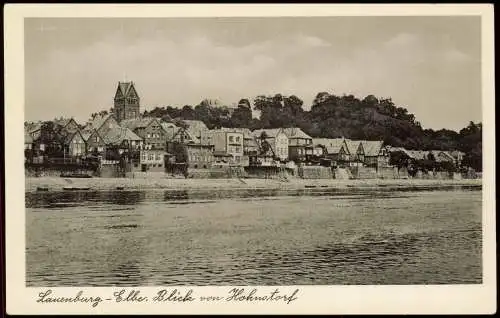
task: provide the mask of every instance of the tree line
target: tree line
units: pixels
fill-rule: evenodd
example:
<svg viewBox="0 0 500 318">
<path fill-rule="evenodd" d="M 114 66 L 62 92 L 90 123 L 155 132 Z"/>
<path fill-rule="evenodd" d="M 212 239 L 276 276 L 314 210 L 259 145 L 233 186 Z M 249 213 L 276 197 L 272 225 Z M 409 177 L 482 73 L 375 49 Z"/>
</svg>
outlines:
<svg viewBox="0 0 500 318">
<path fill-rule="evenodd" d="M 369 95 L 362 99 L 349 95 L 338 96 L 327 92 L 320 92 L 316 96 L 309 110 L 303 108 L 304 102 L 296 95 L 286 96 L 279 94 L 272 96 L 259 95 L 253 99 L 252 103 L 247 99 L 241 99 L 233 112 L 229 107 L 212 107 L 203 102 L 195 106 L 187 105 L 181 108 L 169 106 L 165 107 L 157 107 L 149 111 L 145 111 L 143 115 L 159 117 L 167 121 L 178 119 L 201 120 L 211 129 L 221 127 L 242 127 L 252 129 L 288 127 L 299 127 L 306 133 L 313 137 L 335 138 L 342 137 L 351 139 L 382 140 L 387 144 L 396 147 L 419 150 L 459 150 L 466 153 L 466 163 L 477 170 L 481 170 L 482 154 L 482 124 L 470 122 L 468 126 L 458 132 L 453 130 L 445 129 L 436 130 L 423 128 L 413 115 L 406 108 L 395 105 L 391 98 L 378 98 L 373 95 Z M 252 109 L 260 112 L 260 118 L 252 118 Z"/>
</svg>

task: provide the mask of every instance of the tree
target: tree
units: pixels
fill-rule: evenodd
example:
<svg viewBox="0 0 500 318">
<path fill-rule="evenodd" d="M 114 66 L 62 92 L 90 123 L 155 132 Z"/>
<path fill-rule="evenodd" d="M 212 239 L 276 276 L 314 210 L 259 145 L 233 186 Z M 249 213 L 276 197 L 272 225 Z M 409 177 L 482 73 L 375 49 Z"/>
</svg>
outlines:
<svg viewBox="0 0 500 318">
<path fill-rule="evenodd" d="M 399 168 L 406 167 L 408 167 L 409 160 L 410 158 L 402 151 L 394 151 L 396 152 L 391 152 L 390 157 L 389 164 L 395 166 Z"/>
<path fill-rule="evenodd" d="M 262 131 L 259 137 L 260 142 L 261 154 L 265 155 L 266 153 L 267 155 L 270 150 L 272 151 L 272 147 L 271 146 L 267 140 L 268 136 L 266 132 L 264 131 Z"/>
<path fill-rule="evenodd" d="M 233 113 L 231 117 L 231 126 L 234 127 L 239 127 L 248 128 L 251 126 L 252 120 L 252 112 L 250 108 L 245 106 L 239 105 L 238 107 Z"/>
<path fill-rule="evenodd" d="M 248 99 L 244 98 L 245 99 L 240 99 L 240 101 L 238 103 L 238 107 L 243 107 L 251 109 L 250 101 Z"/>
<path fill-rule="evenodd" d="M 184 119 L 188 120 L 192 120 L 196 118 L 195 112 L 192 106 L 188 105 L 185 105 L 182 109 L 180 113 L 180 116 Z"/>
</svg>

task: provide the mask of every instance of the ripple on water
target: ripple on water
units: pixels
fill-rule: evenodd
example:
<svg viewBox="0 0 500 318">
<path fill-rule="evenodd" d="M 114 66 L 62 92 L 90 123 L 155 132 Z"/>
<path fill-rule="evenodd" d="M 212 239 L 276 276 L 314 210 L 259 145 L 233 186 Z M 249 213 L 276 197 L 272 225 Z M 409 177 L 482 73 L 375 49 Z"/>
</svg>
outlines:
<svg viewBox="0 0 500 318">
<path fill-rule="evenodd" d="M 396 284 L 482 283 L 481 249 L 481 192 L 465 190 L 404 192 L 384 191 L 375 194 L 367 190 L 356 193 L 325 191 L 314 193 L 273 191 L 272 196 L 252 197 L 250 192 L 240 191 L 236 198 L 223 194 L 203 198 L 204 193 L 181 195 L 172 201 L 172 193 L 127 193 L 130 197 L 111 198 L 102 193 L 37 195 L 27 199 L 26 232 L 27 286 L 211 285 Z M 58 200 L 67 200 L 62 211 Z"/>
</svg>

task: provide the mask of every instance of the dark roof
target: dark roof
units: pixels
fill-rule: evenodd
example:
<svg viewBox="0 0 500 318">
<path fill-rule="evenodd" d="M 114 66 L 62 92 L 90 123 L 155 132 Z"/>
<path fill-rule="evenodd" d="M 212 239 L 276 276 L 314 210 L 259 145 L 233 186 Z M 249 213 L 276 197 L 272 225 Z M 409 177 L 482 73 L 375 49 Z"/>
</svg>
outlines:
<svg viewBox="0 0 500 318">
<path fill-rule="evenodd" d="M 284 128 L 283 131 L 288 138 L 291 139 L 295 138 L 306 139 L 313 139 L 299 128 L 297 127 L 291 127 L 289 128 Z"/>
<path fill-rule="evenodd" d="M 253 131 L 252 133 L 256 138 L 260 138 L 262 132 L 265 132 L 268 138 L 274 138 L 281 132 L 285 133 L 284 132 L 282 128 L 275 128 L 271 129 L 258 129 Z"/>
<path fill-rule="evenodd" d="M 122 94 L 125 96 L 127 95 L 128 91 L 133 84 L 131 83 L 133 82 L 119 82 L 118 86 Z"/>
<path fill-rule="evenodd" d="M 344 142 L 344 138 L 313 138 L 313 144 L 317 146 L 318 145 L 324 146 L 325 147 L 328 154 L 338 154 L 342 148 L 345 144 Z M 348 151 L 348 148 L 344 150 Z"/>
<path fill-rule="evenodd" d="M 348 152 L 351 154 L 356 154 L 358 150 L 360 145 L 361 145 L 362 148 L 362 144 L 361 141 L 357 140 L 355 140 L 345 139 L 345 143 L 347 147 Z"/>
<path fill-rule="evenodd" d="M 143 140 L 129 129 L 124 127 L 115 127 L 107 131 L 103 138 L 104 139 L 106 144 L 110 144 L 117 145 L 121 144 L 124 140 L 131 141 L 139 141 Z"/>
<path fill-rule="evenodd" d="M 378 156 L 381 150 L 383 145 L 383 141 L 379 140 L 380 141 L 368 141 L 364 140 L 362 141 L 361 141 L 363 148 L 365 156 Z"/>
<path fill-rule="evenodd" d="M 85 139 L 79 130 L 75 130 L 75 131 L 70 132 L 63 136 L 62 135 L 62 139 L 64 143 L 65 144 L 69 144 L 73 139 L 75 135 L 79 134 L 82 138 L 82 140 L 86 141 Z"/>
<path fill-rule="evenodd" d="M 88 121 L 85 127 L 86 130 L 92 129 L 96 129 L 96 130 L 100 129 L 103 124 L 111 117 L 113 117 L 113 115 L 111 114 L 106 114 L 108 115 L 103 115 L 105 116 L 98 115 Z"/>
<path fill-rule="evenodd" d="M 232 157 L 232 155 L 222 151 L 214 151 L 213 155 L 215 156 L 222 157 Z"/>
<path fill-rule="evenodd" d="M 132 131 L 137 128 L 145 128 L 153 121 L 158 119 L 154 117 L 141 117 L 139 118 L 129 119 L 123 120 L 120 122 L 120 126 L 129 128 Z"/>
</svg>

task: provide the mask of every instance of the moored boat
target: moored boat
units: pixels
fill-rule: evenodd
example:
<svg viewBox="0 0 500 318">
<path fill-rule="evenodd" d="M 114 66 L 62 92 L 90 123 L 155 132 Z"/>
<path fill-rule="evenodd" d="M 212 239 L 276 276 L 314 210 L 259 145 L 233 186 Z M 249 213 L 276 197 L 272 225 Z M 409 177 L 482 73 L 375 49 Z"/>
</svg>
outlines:
<svg viewBox="0 0 500 318">
<path fill-rule="evenodd" d="M 79 187 L 69 186 L 67 187 L 63 187 L 63 190 L 70 191 L 79 191 L 88 190 L 91 188 L 89 187 Z"/>
<path fill-rule="evenodd" d="M 83 173 L 71 173 L 67 172 L 65 173 L 61 173 L 60 177 L 69 178 L 91 178 L 93 177 L 89 174 Z"/>
</svg>

